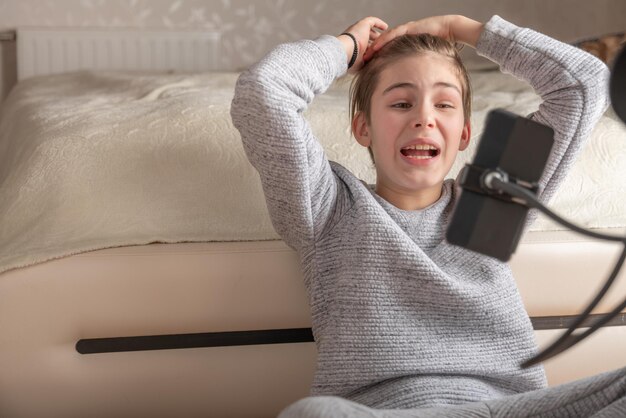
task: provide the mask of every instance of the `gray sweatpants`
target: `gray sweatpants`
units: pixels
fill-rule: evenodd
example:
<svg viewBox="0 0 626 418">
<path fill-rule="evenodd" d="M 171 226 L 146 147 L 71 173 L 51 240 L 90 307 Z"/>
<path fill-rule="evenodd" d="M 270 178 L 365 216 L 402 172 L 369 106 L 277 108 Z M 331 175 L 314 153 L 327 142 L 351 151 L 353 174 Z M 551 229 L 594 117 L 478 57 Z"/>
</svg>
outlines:
<svg viewBox="0 0 626 418">
<path fill-rule="evenodd" d="M 621 369 L 553 387 L 487 401 L 476 402 L 455 406 L 449 406 L 421 409 L 393 410 L 378 410 L 338 397 L 313 397 L 305 398 L 289 406 L 280 414 L 279 418 L 363 417 L 372 418 L 468 418 L 501 417 L 513 418 L 524 417 L 551 417 L 555 418 L 568 417 L 626 418 L 626 368 Z"/>
</svg>

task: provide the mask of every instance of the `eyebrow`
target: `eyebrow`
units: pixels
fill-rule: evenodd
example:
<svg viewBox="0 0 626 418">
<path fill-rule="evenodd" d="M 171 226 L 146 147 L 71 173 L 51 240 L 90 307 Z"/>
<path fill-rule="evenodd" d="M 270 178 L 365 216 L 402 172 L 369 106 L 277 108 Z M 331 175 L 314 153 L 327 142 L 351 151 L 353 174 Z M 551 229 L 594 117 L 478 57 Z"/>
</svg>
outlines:
<svg viewBox="0 0 626 418">
<path fill-rule="evenodd" d="M 389 92 L 395 89 L 400 88 L 407 88 L 416 89 L 415 84 L 408 82 L 400 82 L 391 85 L 384 90 L 382 94 L 384 95 Z M 462 93 L 458 87 L 454 84 L 449 83 L 441 81 L 434 83 L 433 87 L 451 88 L 456 89 L 458 93 L 462 95 Z"/>
</svg>

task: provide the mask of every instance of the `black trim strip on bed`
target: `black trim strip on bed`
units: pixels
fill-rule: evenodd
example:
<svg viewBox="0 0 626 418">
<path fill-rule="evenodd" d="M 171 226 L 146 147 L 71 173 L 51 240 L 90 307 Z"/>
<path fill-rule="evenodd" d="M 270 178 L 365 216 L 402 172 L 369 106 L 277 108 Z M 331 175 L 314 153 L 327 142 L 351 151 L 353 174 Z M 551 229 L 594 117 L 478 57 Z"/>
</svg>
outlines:
<svg viewBox="0 0 626 418">
<path fill-rule="evenodd" d="M 280 329 L 245 331 L 198 333 L 186 334 L 161 335 L 82 339 L 77 342 L 76 349 L 80 354 L 91 354 L 100 353 L 171 349 L 232 346 L 310 342 L 314 341 L 311 328 L 294 328 L 292 329 Z"/>
<path fill-rule="evenodd" d="M 313 342 L 313 336 L 310 328 L 294 328 L 290 329 L 280 329 L 243 331 L 161 335 L 82 339 L 77 342 L 76 349 L 80 354 L 90 354 L 118 352 L 175 349 L 234 346 Z M 577 316 L 563 316 L 533 317 L 531 321 L 535 330 L 545 330 L 567 328 Z M 626 314 L 620 314 L 613 319 L 604 326 L 626 326 Z M 588 327 L 590 322 L 601 316 L 601 314 L 593 314 L 580 327 Z"/>
<path fill-rule="evenodd" d="M 535 330 L 546 330 L 568 328 L 578 316 L 576 315 L 570 315 L 566 316 L 555 316 L 535 317 L 531 317 L 531 321 Z M 623 313 L 611 319 L 604 327 L 611 326 L 626 326 L 626 314 Z M 579 328 L 584 328 L 589 327 L 598 319 L 605 315 L 601 314 L 591 314 L 583 321 Z"/>
</svg>

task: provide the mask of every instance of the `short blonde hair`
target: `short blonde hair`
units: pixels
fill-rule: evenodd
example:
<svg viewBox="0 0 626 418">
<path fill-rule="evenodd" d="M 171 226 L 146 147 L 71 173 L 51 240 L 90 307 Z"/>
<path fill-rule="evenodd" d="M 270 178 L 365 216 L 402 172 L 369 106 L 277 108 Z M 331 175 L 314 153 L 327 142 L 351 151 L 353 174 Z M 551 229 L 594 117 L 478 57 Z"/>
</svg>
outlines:
<svg viewBox="0 0 626 418">
<path fill-rule="evenodd" d="M 380 75 L 384 69 L 392 63 L 400 59 L 413 54 L 436 53 L 448 58 L 453 67 L 457 72 L 462 90 L 463 113 L 465 121 L 469 121 L 471 114 L 471 87 L 468 73 L 454 44 L 440 37 L 427 34 L 420 34 L 416 35 L 405 35 L 395 38 L 378 51 L 374 56 L 353 78 L 350 88 L 350 107 L 349 112 L 351 122 L 358 112 L 363 112 L 369 124 L 371 120 L 371 98 L 379 80 Z M 371 150 L 369 154 L 373 156 Z"/>
</svg>

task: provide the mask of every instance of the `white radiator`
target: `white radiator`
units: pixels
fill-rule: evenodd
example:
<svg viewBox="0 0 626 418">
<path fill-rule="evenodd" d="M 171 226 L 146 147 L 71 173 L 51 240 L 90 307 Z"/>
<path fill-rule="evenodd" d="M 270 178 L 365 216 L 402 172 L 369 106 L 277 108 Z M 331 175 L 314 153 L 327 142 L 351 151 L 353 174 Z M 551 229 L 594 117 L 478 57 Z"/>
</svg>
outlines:
<svg viewBox="0 0 626 418">
<path fill-rule="evenodd" d="M 17 33 L 17 55 L 18 81 L 27 77 L 85 69 L 104 70 L 144 70 L 198 72 L 216 70 L 220 69 L 219 61 L 220 32 L 190 31 L 110 29 L 48 29 L 18 28 Z"/>
</svg>

